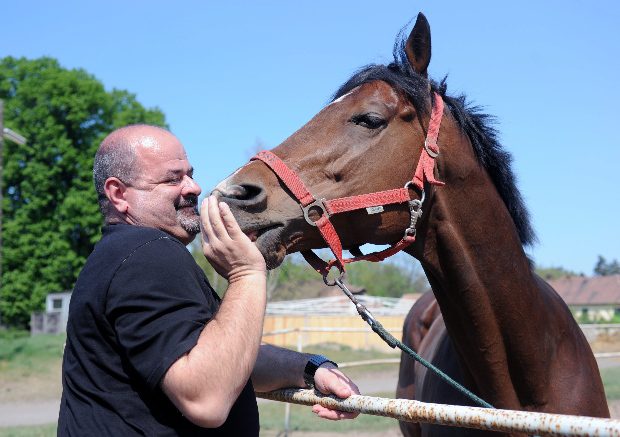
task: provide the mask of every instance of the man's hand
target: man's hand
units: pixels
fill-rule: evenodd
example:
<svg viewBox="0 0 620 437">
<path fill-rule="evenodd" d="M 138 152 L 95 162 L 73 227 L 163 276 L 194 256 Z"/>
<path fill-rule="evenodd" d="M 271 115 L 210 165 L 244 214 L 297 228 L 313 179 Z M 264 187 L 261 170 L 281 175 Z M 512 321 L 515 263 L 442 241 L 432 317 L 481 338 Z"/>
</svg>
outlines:
<svg viewBox="0 0 620 437">
<path fill-rule="evenodd" d="M 316 370 L 314 377 L 315 388 L 324 394 L 329 394 L 334 395 L 340 398 L 346 398 L 353 394 L 360 394 L 358 387 L 344 374 L 340 371 L 331 363 L 325 363 Z M 357 417 L 360 413 L 351 413 L 330 409 L 317 404 L 313 406 L 312 411 L 321 418 L 332 420 L 351 419 Z"/>
<path fill-rule="evenodd" d="M 231 283 L 250 275 L 257 274 L 266 275 L 266 270 L 264 258 L 256 246 L 241 230 L 227 204 L 220 202 L 212 195 L 202 201 L 201 211 L 202 247 L 204 255 L 217 272 Z"/>
</svg>

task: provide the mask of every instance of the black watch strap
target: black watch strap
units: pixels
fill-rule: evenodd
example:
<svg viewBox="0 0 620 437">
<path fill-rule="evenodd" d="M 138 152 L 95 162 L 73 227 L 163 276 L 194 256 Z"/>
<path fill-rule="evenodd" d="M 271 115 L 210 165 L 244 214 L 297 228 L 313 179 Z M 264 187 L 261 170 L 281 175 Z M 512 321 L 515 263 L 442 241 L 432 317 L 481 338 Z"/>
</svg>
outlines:
<svg viewBox="0 0 620 437">
<path fill-rule="evenodd" d="M 304 380 L 308 387 L 313 388 L 315 383 L 314 378 L 317 369 L 323 364 L 327 362 L 331 363 L 338 368 L 338 365 L 333 361 L 324 356 L 320 355 L 312 355 L 308 361 L 305 367 L 303 376 Z"/>
</svg>

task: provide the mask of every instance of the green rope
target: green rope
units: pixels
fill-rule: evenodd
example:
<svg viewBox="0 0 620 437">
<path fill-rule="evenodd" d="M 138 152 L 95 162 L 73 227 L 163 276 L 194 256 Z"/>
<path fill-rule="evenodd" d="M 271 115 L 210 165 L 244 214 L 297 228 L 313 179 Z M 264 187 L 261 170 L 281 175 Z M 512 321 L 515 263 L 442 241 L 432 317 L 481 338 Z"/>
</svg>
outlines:
<svg viewBox="0 0 620 437">
<path fill-rule="evenodd" d="M 494 407 L 454 380 L 438 368 L 423 358 L 410 348 L 401 342 L 388 332 L 376 319 L 370 320 L 364 317 L 364 315 L 360 314 L 365 321 L 371 326 L 372 330 L 380 336 L 389 346 L 393 348 L 397 347 L 409 355 L 421 364 L 433 372 L 445 382 L 470 399 L 482 407 L 494 409 Z"/>
<path fill-rule="evenodd" d="M 357 300 L 346 286 L 342 280 L 342 275 L 332 283 L 324 279 L 327 285 L 337 285 L 354 304 L 358 313 L 364 321 L 368 323 L 374 332 L 378 334 L 390 347 L 395 348 L 397 347 L 427 368 L 433 372 L 449 385 L 482 407 L 494 409 L 492 405 L 482 399 L 450 377 L 438 368 L 423 358 L 417 353 L 397 339 L 386 330 L 379 321 L 374 318 L 366 307 Z"/>
</svg>

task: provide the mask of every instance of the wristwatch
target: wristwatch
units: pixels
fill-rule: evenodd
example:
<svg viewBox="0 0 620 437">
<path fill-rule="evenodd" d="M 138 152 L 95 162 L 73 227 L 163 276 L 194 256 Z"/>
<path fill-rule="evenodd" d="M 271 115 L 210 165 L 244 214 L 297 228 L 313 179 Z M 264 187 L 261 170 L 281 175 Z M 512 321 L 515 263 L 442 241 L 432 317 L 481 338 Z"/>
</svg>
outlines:
<svg viewBox="0 0 620 437">
<path fill-rule="evenodd" d="M 320 355 L 312 355 L 308 361 L 304 369 L 303 378 L 308 387 L 313 388 L 315 383 L 314 378 L 317 369 L 323 364 L 327 362 L 331 363 L 338 368 L 338 365 L 333 361 L 324 356 Z"/>
</svg>

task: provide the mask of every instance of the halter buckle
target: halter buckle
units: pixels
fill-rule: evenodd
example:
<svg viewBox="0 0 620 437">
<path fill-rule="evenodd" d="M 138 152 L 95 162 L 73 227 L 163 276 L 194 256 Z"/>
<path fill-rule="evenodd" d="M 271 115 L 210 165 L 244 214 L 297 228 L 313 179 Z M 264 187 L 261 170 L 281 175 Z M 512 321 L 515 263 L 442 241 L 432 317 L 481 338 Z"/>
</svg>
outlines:
<svg viewBox="0 0 620 437">
<path fill-rule="evenodd" d="M 404 186 L 405 189 L 409 189 L 413 190 L 416 188 L 417 188 L 413 181 L 408 181 Z M 419 200 L 420 204 L 422 204 L 425 200 L 425 192 L 423 188 L 421 191 L 421 197 Z"/>
<path fill-rule="evenodd" d="M 428 137 L 424 142 L 424 148 L 430 157 L 434 159 L 439 155 L 439 151 L 433 151 L 429 146 L 428 141 Z M 436 142 L 434 143 L 435 147 L 437 146 Z"/>
<path fill-rule="evenodd" d="M 311 203 L 306 206 L 302 206 L 302 210 L 304 215 L 305 220 L 312 226 L 317 226 L 316 221 L 313 221 L 309 216 L 309 210 L 314 207 L 315 207 L 321 210 L 321 217 L 325 216 L 329 216 L 326 209 L 325 204 L 326 199 L 322 198 Z"/>
<path fill-rule="evenodd" d="M 404 234 L 404 238 L 416 238 L 416 227 L 418 219 L 423 215 L 422 206 L 425 199 L 425 191 L 421 189 L 421 194 L 420 199 L 413 199 L 408 202 L 409 209 L 410 215 L 410 222 L 409 227 L 405 230 Z M 405 189 L 411 189 L 415 186 L 412 181 L 408 181 L 405 185 Z"/>
</svg>

